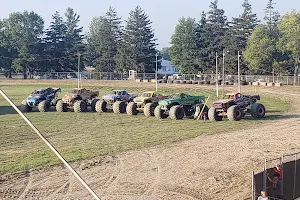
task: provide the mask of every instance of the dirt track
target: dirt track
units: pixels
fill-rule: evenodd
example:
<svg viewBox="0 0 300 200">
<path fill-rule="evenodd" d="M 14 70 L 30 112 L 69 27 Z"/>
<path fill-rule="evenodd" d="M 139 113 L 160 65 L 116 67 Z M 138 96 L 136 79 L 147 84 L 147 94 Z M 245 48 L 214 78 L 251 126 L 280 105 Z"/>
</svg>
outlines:
<svg viewBox="0 0 300 200">
<path fill-rule="evenodd" d="M 295 104 L 291 113 L 280 120 L 270 121 L 263 126 L 254 129 L 228 132 L 212 135 L 206 135 L 190 140 L 170 145 L 128 152 L 112 157 L 100 158 L 73 164 L 73 166 L 102 199 L 147 199 L 151 200 L 162 199 L 182 200 L 209 199 L 249 199 L 251 187 L 251 171 L 261 169 L 263 165 L 258 164 L 266 158 L 277 157 L 284 153 L 291 153 L 300 151 L 299 143 L 300 139 L 300 109 L 298 108 L 300 95 L 300 89 L 284 88 L 271 89 L 261 88 L 259 92 L 268 92 L 277 93 L 283 96 L 290 94 L 288 99 Z M 0 178 L 0 199 L 93 199 L 88 193 L 72 175 L 62 165 L 53 168 L 13 175 L 7 175 Z M 187 87 L 182 85 L 178 87 Z"/>
</svg>

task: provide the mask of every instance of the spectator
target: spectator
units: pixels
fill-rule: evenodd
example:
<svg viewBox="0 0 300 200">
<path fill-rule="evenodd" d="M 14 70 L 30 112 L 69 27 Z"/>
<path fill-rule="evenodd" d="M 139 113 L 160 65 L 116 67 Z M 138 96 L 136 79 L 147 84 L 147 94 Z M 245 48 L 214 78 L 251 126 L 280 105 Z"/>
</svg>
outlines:
<svg viewBox="0 0 300 200">
<path fill-rule="evenodd" d="M 267 195 L 266 191 L 261 191 L 261 196 L 259 196 L 257 200 L 269 200 L 267 196 Z"/>
<path fill-rule="evenodd" d="M 281 176 L 278 178 L 283 179 L 283 172 L 280 164 L 278 164 L 277 166 L 276 164 L 275 171 Z"/>
</svg>

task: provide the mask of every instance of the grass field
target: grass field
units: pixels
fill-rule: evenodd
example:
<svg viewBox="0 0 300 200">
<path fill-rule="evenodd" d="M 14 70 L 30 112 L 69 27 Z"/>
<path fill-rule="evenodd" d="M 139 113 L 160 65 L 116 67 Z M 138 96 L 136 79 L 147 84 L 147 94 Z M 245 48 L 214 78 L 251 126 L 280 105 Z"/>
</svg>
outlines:
<svg viewBox="0 0 300 200">
<path fill-rule="evenodd" d="M 190 119 L 175 121 L 167 119 L 161 121 L 154 118 L 146 118 L 141 114 L 136 116 L 118 115 L 111 113 L 75 113 L 71 112 L 63 113 L 50 112 L 46 113 L 34 112 L 25 114 L 43 134 L 69 162 L 92 158 L 98 156 L 111 155 L 130 150 L 164 144 L 169 144 L 178 141 L 193 138 L 203 134 L 214 134 L 234 130 L 241 130 L 245 127 L 258 126 L 267 121 L 278 118 L 282 114 L 290 109 L 290 105 L 282 100 L 275 98 L 263 94 L 261 103 L 263 103 L 268 111 L 267 116 L 264 120 L 255 120 L 247 119 L 237 122 L 232 122 L 225 120 L 221 122 L 197 121 Z M 0 125 L 1 129 L 0 134 L 0 174 L 15 172 L 37 167 L 45 167 L 61 163 L 48 148 L 28 126 L 15 112 L 4 99 L 0 96 Z M 15 104 L 19 105 L 22 100 L 26 98 L 31 91 L 39 87 L 45 87 L 45 85 L 3 85 L 2 83 L 1 88 L 12 100 Z M 206 91 L 182 89 L 170 89 L 164 88 L 160 91 L 165 94 L 170 94 L 176 92 L 185 92 L 190 94 L 211 96 L 209 106 L 215 98 L 213 91 Z M 135 93 L 140 93 L 150 89 L 140 87 L 122 88 L 113 88 L 104 86 L 88 87 L 100 91 L 101 95 L 109 92 L 113 89 L 126 89 L 130 92 Z M 60 85 L 63 92 L 60 96 L 72 88 L 70 85 Z M 52 85 L 54 88 L 58 85 Z"/>
</svg>

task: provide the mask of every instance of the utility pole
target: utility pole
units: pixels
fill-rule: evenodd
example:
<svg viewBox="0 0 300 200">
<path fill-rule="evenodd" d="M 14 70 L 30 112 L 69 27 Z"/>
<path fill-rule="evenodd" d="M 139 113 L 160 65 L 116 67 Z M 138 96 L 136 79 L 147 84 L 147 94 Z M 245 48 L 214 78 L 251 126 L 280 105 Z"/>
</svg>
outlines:
<svg viewBox="0 0 300 200">
<path fill-rule="evenodd" d="M 219 94 L 218 81 L 218 54 L 216 51 L 216 79 L 215 77 L 216 85 L 216 94 L 217 98 L 219 98 Z"/>
<path fill-rule="evenodd" d="M 238 90 L 239 94 L 241 91 L 240 78 L 240 53 L 238 50 Z"/>
<path fill-rule="evenodd" d="M 78 57 L 78 88 L 80 88 L 80 59 L 81 55 L 78 51 L 77 55 Z"/>
<path fill-rule="evenodd" d="M 225 83 L 225 49 L 223 49 L 223 59 L 222 74 L 222 97 L 224 97 L 224 89 L 225 85 L 224 87 Z"/>
<path fill-rule="evenodd" d="M 156 93 L 158 90 L 158 73 L 157 75 L 158 71 L 158 53 L 156 53 L 156 70 L 154 71 L 156 71 L 155 75 L 156 83 Z"/>
</svg>

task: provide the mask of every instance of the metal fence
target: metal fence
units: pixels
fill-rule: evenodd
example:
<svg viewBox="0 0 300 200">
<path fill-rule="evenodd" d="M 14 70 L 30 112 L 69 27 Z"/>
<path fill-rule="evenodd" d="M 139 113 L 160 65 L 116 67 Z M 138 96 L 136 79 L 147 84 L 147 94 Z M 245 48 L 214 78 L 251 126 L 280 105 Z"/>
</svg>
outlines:
<svg viewBox="0 0 300 200">
<path fill-rule="evenodd" d="M 265 165 L 262 171 L 252 173 L 252 200 L 256 200 L 260 194 L 261 191 L 266 191 L 269 199 L 274 200 L 280 199 L 283 200 L 292 200 L 300 198 L 300 152 L 293 154 L 286 154 L 279 158 L 272 159 L 268 160 L 265 160 Z M 279 164 L 280 164 L 282 171 L 282 178 L 276 179 L 274 175 L 275 170 L 274 167 Z"/>
<path fill-rule="evenodd" d="M 247 84 L 250 82 L 271 83 L 280 83 L 283 85 L 300 85 L 300 76 L 278 76 L 256 75 L 241 75 L 241 81 Z M 172 75 L 164 74 L 158 74 L 158 79 L 171 80 L 183 80 L 202 81 L 207 84 L 215 82 L 216 78 L 216 74 L 176 74 Z M 130 79 L 129 74 L 127 73 L 103 72 L 96 72 L 88 71 L 86 72 L 80 72 L 79 75 L 81 79 L 96 80 L 126 80 Z M 50 73 L 38 73 L 31 75 L 28 74 L 28 77 L 34 79 L 78 79 L 78 72 L 52 72 Z M 155 79 L 155 73 L 136 73 L 133 79 L 148 80 Z M 225 75 L 224 80 L 225 84 L 233 84 L 238 82 L 238 75 Z M 23 79 L 23 73 L 12 73 L 12 79 Z M 0 79 L 6 79 L 6 75 L 4 73 L 0 73 Z M 219 81 L 222 81 L 222 75 L 220 75 L 217 77 Z"/>
</svg>

